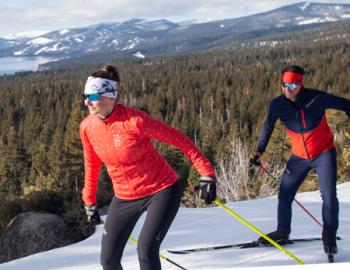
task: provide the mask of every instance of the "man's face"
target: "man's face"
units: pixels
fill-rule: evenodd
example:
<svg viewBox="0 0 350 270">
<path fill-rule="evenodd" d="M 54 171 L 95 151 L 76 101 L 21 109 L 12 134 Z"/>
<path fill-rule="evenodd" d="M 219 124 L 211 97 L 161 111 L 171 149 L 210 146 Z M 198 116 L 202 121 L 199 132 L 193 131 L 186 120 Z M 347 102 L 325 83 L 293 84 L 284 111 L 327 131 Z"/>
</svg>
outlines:
<svg viewBox="0 0 350 270">
<path fill-rule="evenodd" d="M 299 94 L 301 87 L 301 85 L 299 85 L 296 83 L 290 84 L 286 83 L 282 83 L 282 89 L 286 98 L 291 100 L 294 101 L 296 100 L 296 96 Z"/>
</svg>

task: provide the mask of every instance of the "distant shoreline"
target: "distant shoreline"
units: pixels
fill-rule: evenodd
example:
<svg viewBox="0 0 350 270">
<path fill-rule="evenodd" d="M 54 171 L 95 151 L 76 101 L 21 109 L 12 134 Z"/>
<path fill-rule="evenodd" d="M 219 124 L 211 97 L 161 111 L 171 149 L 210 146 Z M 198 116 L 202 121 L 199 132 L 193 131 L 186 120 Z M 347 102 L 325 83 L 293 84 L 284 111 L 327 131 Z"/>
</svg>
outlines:
<svg viewBox="0 0 350 270">
<path fill-rule="evenodd" d="M 40 71 L 39 66 L 40 65 L 46 63 L 56 61 L 60 59 L 54 58 L 45 57 L 37 56 L 39 57 L 28 56 L 30 57 L 22 56 L 7 56 L 5 57 L 0 57 L 0 76 L 7 75 L 12 75 L 18 72 L 36 71 Z"/>
</svg>

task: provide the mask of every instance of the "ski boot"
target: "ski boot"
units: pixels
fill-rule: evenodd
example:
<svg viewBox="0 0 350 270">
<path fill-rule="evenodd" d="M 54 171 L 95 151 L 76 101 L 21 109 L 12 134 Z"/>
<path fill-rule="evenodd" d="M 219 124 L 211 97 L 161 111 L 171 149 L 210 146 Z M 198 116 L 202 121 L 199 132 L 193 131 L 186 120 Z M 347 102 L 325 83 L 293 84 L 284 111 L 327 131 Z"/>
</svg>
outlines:
<svg viewBox="0 0 350 270">
<path fill-rule="evenodd" d="M 336 241 L 336 236 L 324 235 L 322 237 L 324 249 L 325 254 L 326 253 L 329 263 L 333 263 L 334 261 L 334 255 L 337 254 L 338 251 Z"/>
<path fill-rule="evenodd" d="M 289 238 L 289 234 L 286 233 L 278 230 L 272 232 L 268 234 L 267 235 L 267 236 L 279 244 L 282 245 L 290 243 Z M 267 240 L 262 237 L 261 236 L 258 240 L 260 246 L 266 246 L 271 245 Z"/>
</svg>

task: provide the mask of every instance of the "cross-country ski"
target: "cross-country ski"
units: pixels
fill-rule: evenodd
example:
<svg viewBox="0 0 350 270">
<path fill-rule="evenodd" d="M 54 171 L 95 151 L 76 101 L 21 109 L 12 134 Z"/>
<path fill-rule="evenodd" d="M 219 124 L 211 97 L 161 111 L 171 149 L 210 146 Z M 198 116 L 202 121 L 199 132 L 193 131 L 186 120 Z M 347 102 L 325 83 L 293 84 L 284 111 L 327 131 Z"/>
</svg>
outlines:
<svg viewBox="0 0 350 270">
<path fill-rule="evenodd" d="M 192 249 L 180 250 L 166 250 L 170 253 L 177 254 L 187 254 L 196 253 L 219 250 L 236 248 L 239 249 L 253 248 L 262 247 L 272 247 L 272 245 L 270 244 L 264 244 L 256 240 L 254 241 L 235 244 L 219 245 Z M 281 245 L 288 245 L 292 244 L 299 243 L 314 241 L 321 241 L 322 239 L 318 237 L 315 237 L 311 238 L 301 238 L 289 239 L 285 241 L 281 242 L 277 242 Z M 338 238 L 339 241 L 342 238 Z"/>
</svg>

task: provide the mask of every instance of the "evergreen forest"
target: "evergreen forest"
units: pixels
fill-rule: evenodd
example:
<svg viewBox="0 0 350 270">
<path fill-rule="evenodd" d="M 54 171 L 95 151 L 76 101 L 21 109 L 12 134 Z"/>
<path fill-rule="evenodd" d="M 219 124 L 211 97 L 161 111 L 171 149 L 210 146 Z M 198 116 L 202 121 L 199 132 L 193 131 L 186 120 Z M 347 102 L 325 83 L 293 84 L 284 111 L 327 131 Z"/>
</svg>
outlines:
<svg viewBox="0 0 350 270">
<path fill-rule="evenodd" d="M 218 171 L 219 186 L 223 168 L 239 155 L 243 155 L 242 167 L 247 167 L 249 154 L 255 152 L 259 135 L 269 104 L 273 97 L 281 94 L 280 70 L 288 64 L 297 64 L 306 69 L 305 86 L 322 90 L 350 99 L 350 42 L 345 39 L 334 39 L 314 42 L 302 42 L 268 48 L 251 48 L 154 57 L 143 59 L 112 61 L 108 63 L 117 66 L 121 75 L 121 103 L 133 107 L 148 110 L 151 115 L 182 131 L 189 136 L 213 163 Z M 37 72 L 25 72 L 0 76 L 0 229 L 4 228 L 15 215 L 24 211 L 39 211 L 60 214 L 80 235 L 87 235 L 89 229 L 81 225 L 85 222 L 85 214 L 82 206 L 81 195 L 84 177 L 82 147 L 79 136 L 79 125 L 88 112 L 81 95 L 87 76 L 102 66 L 95 64 L 91 65 L 68 67 Z M 185 187 L 182 206 L 193 207 L 203 206 L 193 191 L 199 176 L 184 155 L 174 147 L 154 141 L 156 147 L 178 173 Z M 338 154 L 338 183 L 350 181 L 350 121 L 344 112 L 329 110 L 327 114 L 328 121 L 335 135 Z M 228 187 L 223 184 L 219 194 L 221 199 L 243 200 L 268 195 L 261 190 L 270 185 L 269 191 L 274 193 L 279 183 L 258 170 L 247 172 L 248 180 L 230 196 L 222 195 Z M 289 141 L 282 125 L 278 122 L 263 160 L 264 164 L 279 177 L 286 162 L 290 155 Z M 98 201 L 100 207 L 108 205 L 113 195 L 110 180 L 104 167 L 100 174 Z M 302 191 L 319 189 L 315 173 L 311 173 L 302 187 Z"/>
</svg>

